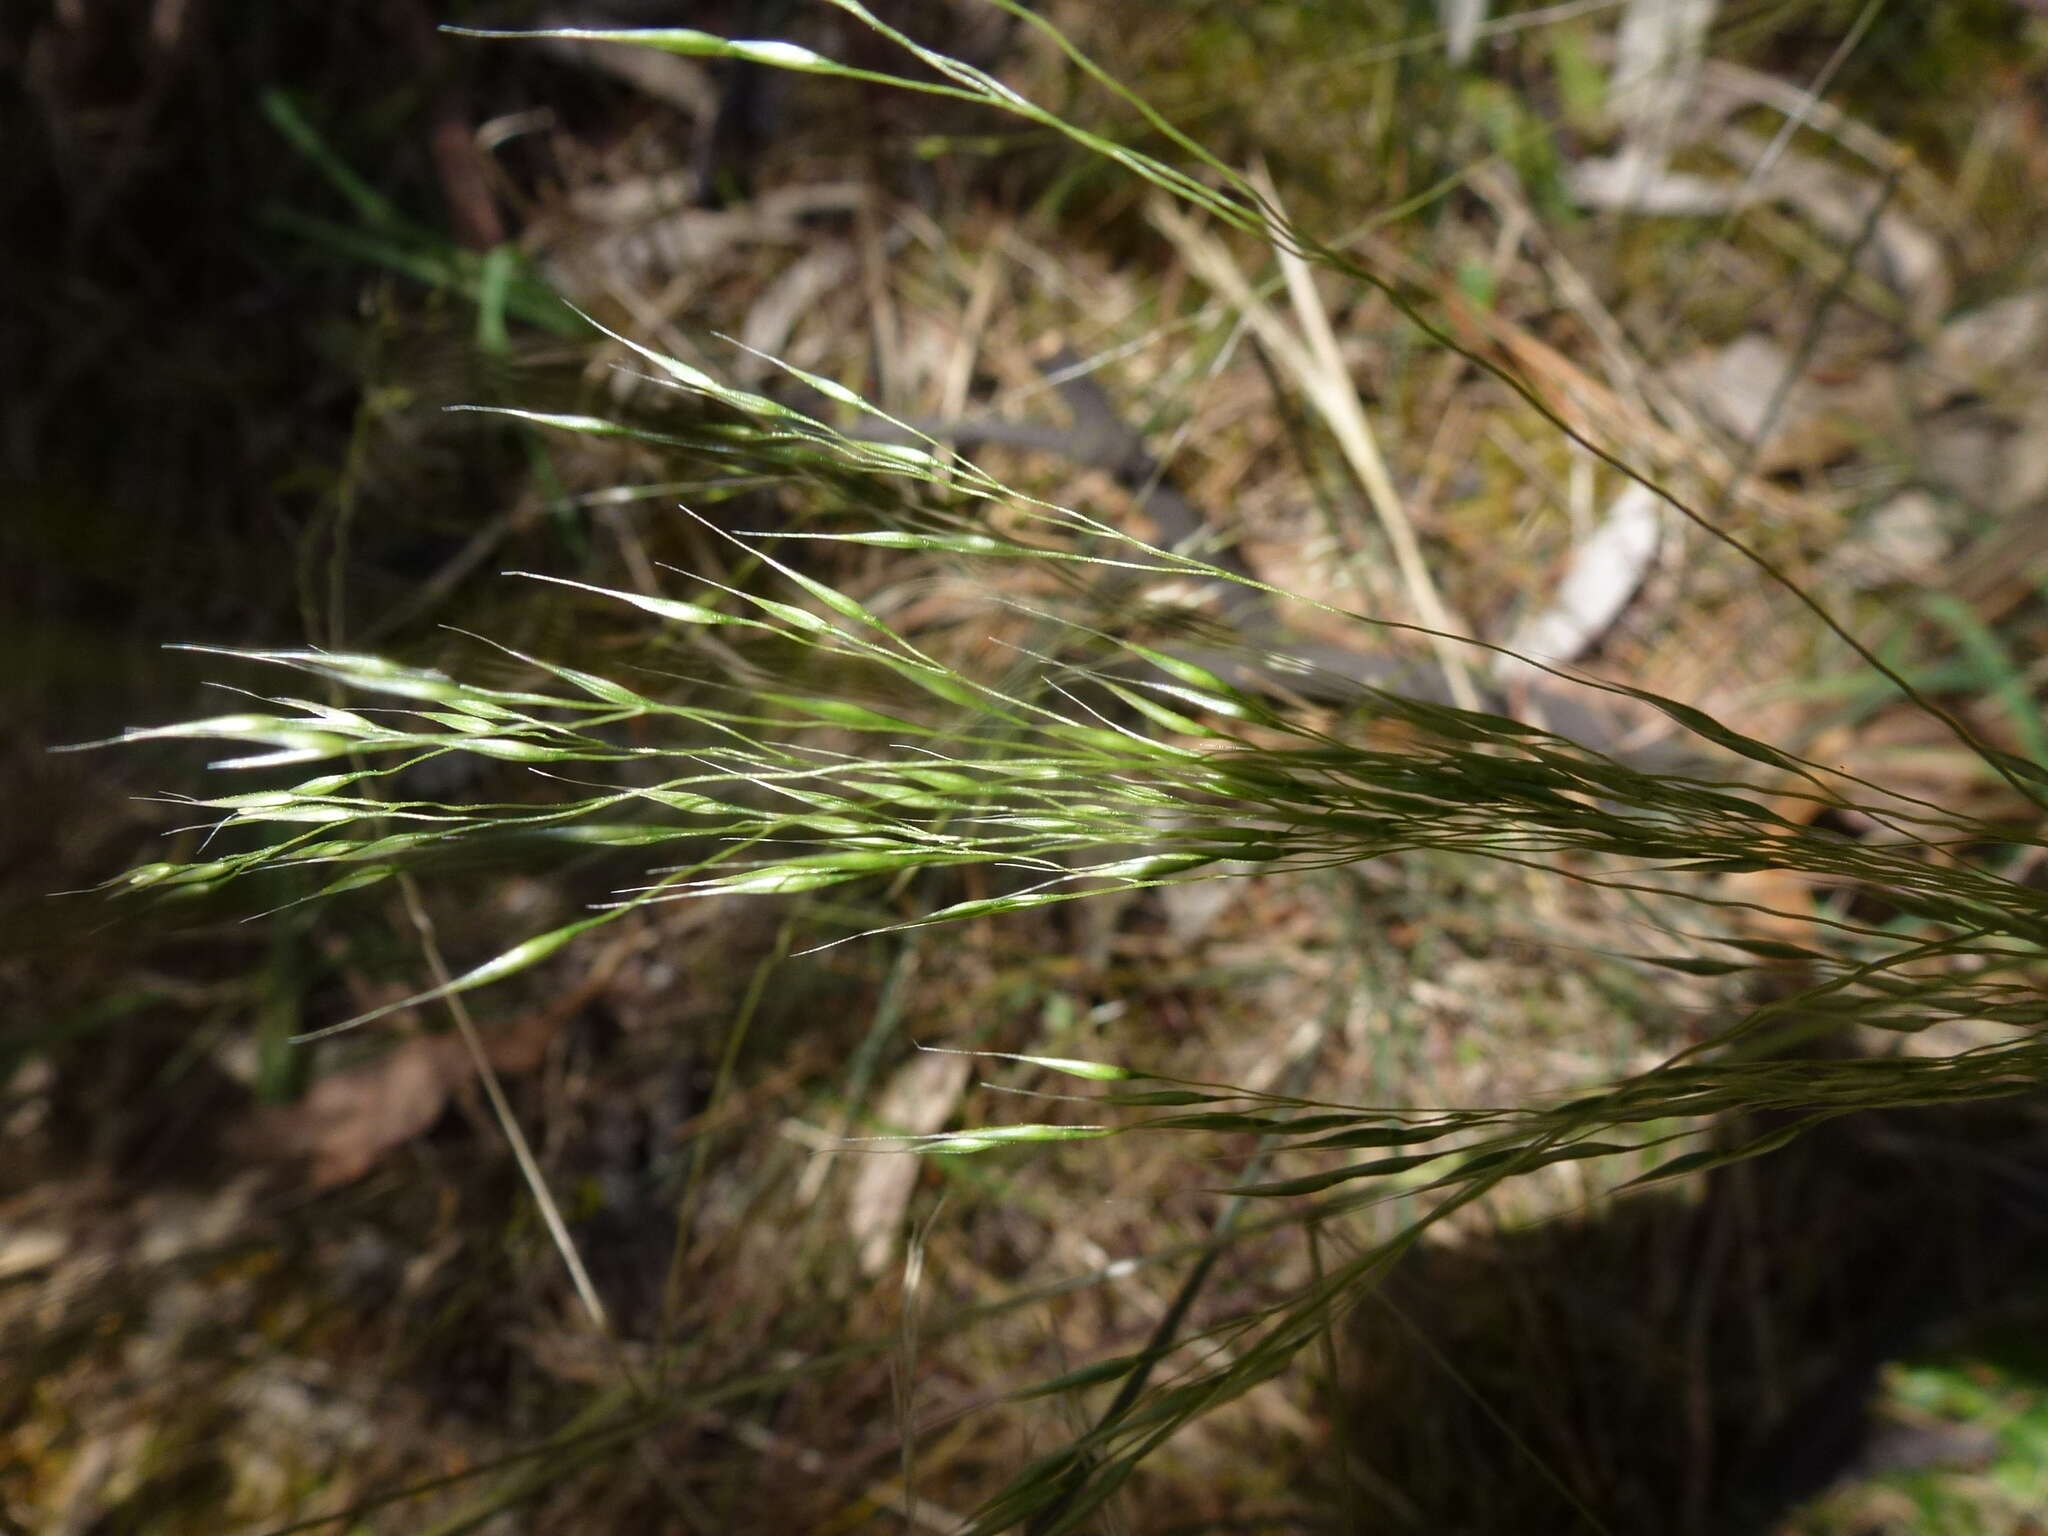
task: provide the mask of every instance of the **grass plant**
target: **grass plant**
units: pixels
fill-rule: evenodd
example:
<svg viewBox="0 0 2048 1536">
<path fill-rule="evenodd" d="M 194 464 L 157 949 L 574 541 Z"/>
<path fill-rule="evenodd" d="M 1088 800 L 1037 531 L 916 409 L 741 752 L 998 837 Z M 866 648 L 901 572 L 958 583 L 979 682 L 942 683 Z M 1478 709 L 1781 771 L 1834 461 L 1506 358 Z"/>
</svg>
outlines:
<svg viewBox="0 0 2048 1536">
<path fill-rule="evenodd" d="M 432 987 L 299 1036 L 314 1040 L 502 982 L 627 915 L 661 903 L 845 889 L 875 917 L 835 942 L 1254 872 L 1312 872 L 1417 854 L 1494 861 L 1621 893 L 1644 913 L 1644 952 L 1608 958 L 1716 984 L 1728 1017 L 1656 1066 L 1556 1101 L 1477 1107 L 1340 1102 L 1189 1079 L 1132 1061 L 997 1057 L 1080 1086 L 1027 1118 L 881 1143 L 938 1157 L 1109 1136 L 1258 1137 L 1259 1171 L 1229 1186 L 1246 1200 L 1293 1202 L 1318 1221 L 1399 1198 L 1419 1213 L 1386 1242 L 1331 1260 L 1283 1306 L 1183 1332 L 1178 1308 L 1144 1351 L 1086 1364 L 1035 1391 L 1108 1394 L 1070 1442 L 1028 1462 L 974 1518 L 974 1531 L 1077 1529 L 1178 1430 L 1285 1369 L 1432 1228 L 1540 1168 L 1583 1162 L 1624 1188 L 1718 1169 L 1856 1111 L 2022 1095 L 2043 1082 L 2048 894 L 2005 873 L 2048 795 L 2048 763 L 1991 746 L 1717 517 L 1652 484 L 1679 517 L 1747 559 L 2004 784 L 2012 814 L 1998 821 L 1962 814 L 1746 734 L 1683 701 L 1532 662 L 1556 685 L 1658 715 L 1687 740 L 1685 767 L 1655 767 L 1524 721 L 1342 676 L 1257 635 L 1222 640 L 1172 605 L 1172 590 L 1236 588 L 1349 627 L 1360 653 L 1420 642 L 1484 668 L 1492 649 L 1457 633 L 1299 600 L 1191 551 L 1151 544 L 1101 517 L 1026 494 L 829 378 L 786 369 L 810 409 L 725 384 L 695 365 L 617 335 L 654 382 L 687 398 L 698 425 L 672 434 L 586 415 L 498 411 L 540 430 L 687 449 L 785 485 L 804 513 L 793 529 L 703 528 L 732 553 L 727 581 L 679 573 L 661 595 L 527 572 L 538 598 L 636 608 L 663 632 L 661 665 L 599 673 L 480 644 L 478 676 L 317 649 L 203 653 L 302 680 L 214 717 L 129 731 L 123 741 L 220 743 L 219 770 L 264 774 L 264 787 L 190 798 L 210 828 L 203 850 L 129 871 L 125 889 L 168 899 L 243 887 L 274 903 L 333 900 L 496 853 L 606 854 L 624 871 L 609 902 L 517 941 Z M 1293 224 L 1268 189 L 1189 138 L 1024 6 L 996 0 L 1132 116 L 1128 138 L 1087 129 L 898 31 L 852 0 L 831 2 L 915 61 L 900 76 L 847 66 L 793 45 L 676 31 L 574 34 L 973 101 L 1070 140 L 1224 232 L 1378 291 L 1433 343 L 1460 354 L 1612 470 L 1651 483 L 1510 367 L 1460 341 L 1432 299 Z M 969 654 L 914 634 L 826 555 L 875 550 L 985 586 L 991 639 Z M 2011 658 L 1965 611 L 1929 611 L 2036 748 L 2040 722 Z M 425 792 L 427 763 L 466 756 L 524 769 L 531 792 L 491 805 Z M 608 1445 L 648 1417 L 637 1398 L 577 1432 Z M 1966 1046 L 1897 1047 L 1969 1029 Z"/>
</svg>

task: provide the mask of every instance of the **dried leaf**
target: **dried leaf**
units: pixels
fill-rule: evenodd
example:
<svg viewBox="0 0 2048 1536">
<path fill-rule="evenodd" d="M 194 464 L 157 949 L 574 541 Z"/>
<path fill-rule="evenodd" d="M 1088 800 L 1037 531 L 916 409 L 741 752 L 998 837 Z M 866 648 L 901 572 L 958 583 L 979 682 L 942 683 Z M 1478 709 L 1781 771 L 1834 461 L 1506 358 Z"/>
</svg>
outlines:
<svg viewBox="0 0 2048 1536">
<path fill-rule="evenodd" d="M 411 1035 L 381 1057 L 319 1079 L 298 1103 L 268 1106 L 252 1114 L 232 1139 L 245 1155 L 266 1159 L 310 1161 L 310 1181 L 316 1189 L 334 1188 L 360 1177 L 396 1148 L 437 1122 L 452 1095 L 475 1075 L 475 1063 L 457 1034 Z M 605 988 L 638 938 L 627 934 L 602 954 L 581 983 L 548 1006 L 508 1025 L 480 1030 L 484 1054 L 494 1071 L 512 1077 L 536 1070 L 561 1027 Z"/>
<path fill-rule="evenodd" d="M 377 1060 L 320 1079 L 298 1104 L 269 1106 L 255 1114 L 238 1139 L 241 1149 L 252 1155 L 281 1159 L 310 1159 L 313 1187 L 325 1189 L 348 1183 L 370 1170 L 387 1152 L 427 1129 L 439 1118 L 455 1085 L 468 1076 L 469 1062 L 460 1040 L 452 1036 L 413 1036 Z"/>
</svg>

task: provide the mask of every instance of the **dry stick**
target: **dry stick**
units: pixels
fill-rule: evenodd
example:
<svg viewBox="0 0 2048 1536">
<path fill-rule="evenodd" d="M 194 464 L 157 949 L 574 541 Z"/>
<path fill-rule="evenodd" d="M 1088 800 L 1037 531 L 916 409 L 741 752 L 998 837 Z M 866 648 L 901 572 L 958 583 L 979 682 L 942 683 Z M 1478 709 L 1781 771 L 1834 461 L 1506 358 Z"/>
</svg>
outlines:
<svg viewBox="0 0 2048 1536">
<path fill-rule="evenodd" d="M 600 1334 L 609 1334 L 609 1319 L 513 1111 L 461 994 L 452 990 L 454 981 L 439 947 L 431 917 L 420 899 L 417 883 L 409 871 L 399 871 L 398 878 L 406 909 L 433 977 L 484 1088 L 491 1107 L 588 1316 Z"/>
<path fill-rule="evenodd" d="M 1295 336 L 1257 296 L 1222 245 L 1164 199 L 1155 199 L 1147 210 L 1153 222 L 1177 247 L 1194 272 L 1240 310 L 1248 326 L 1276 360 L 1292 374 L 1331 429 L 1369 499 L 1390 542 L 1411 601 L 1426 628 L 1454 701 L 1465 709 L 1481 709 L 1480 695 L 1452 636 L 1470 632 L 1448 609 L 1436 588 L 1350 380 L 1304 262 L 1275 241 L 1308 341 Z"/>
<path fill-rule="evenodd" d="M 1297 316 L 1323 378 L 1322 406 L 1343 452 L 1359 478 L 1395 552 L 1401 576 L 1429 628 L 1460 636 L 1471 633 L 1470 626 L 1452 613 L 1437 588 L 1342 357 L 1326 310 L 1308 264 L 1281 245 L 1275 247 Z M 1450 639 L 1433 639 L 1453 698 L 1463 708 L 1476 711 L 1483 707 L 1465 659 Z"/>
</svg>

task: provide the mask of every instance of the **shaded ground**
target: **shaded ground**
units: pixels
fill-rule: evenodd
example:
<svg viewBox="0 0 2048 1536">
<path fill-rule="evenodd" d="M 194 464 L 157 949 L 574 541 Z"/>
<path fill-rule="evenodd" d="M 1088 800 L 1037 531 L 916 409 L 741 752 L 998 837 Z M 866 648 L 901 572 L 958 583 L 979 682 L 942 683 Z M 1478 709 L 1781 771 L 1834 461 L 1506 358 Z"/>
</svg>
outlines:
<svg viewBox="0 0 2048 1536">
<path fill-rule="evenodd" d="M 1353 1335 L 1358 1481 L 1351 1500 L 1372 1527 L 1446 1531 L 1775 1532 L 1798 1506 L 1848 1476 L 1938 1470 L 1969 1474 L 2035 1448 L 2025 1440 L 2002 1446 L 1996 1420 L 1886 1419 L 1880 1377 L 1888 1361 L 1959 1353 L 1993 1359 L 2041 1321 L 2048 1294 L 2048 1205 L 2043 1202 L 2043 1125 L 2036 1107 L 1855 1116 L 1814 1133 L 1784 1152 L 1722 1172 L 1688 1196 L 1641 1196 L 1599 1214 L 1424 1251 L 1361 1309 Z"/>
</svg>

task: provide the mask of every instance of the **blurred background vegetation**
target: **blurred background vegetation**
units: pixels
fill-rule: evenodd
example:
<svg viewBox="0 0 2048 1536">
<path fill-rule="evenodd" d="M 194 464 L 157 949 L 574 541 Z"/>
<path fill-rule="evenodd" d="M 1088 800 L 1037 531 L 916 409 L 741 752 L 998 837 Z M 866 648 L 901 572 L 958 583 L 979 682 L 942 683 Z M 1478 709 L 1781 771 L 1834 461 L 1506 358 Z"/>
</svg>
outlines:
<svg viewBox="0 0 2048 1536">
<path fill-rule="evenodd" d="M 308 1047 L 289 1040 L 421 989 L 423 925 L 467 963 L 573 915 L 616 876 L 515 850 L 431 883 L 425 914 L 380 891 L 313 908 L 289 882 L 163 911 L 72 892 L 200 846 L 197 747 L 54 756 L 48 748 L 210 712 L 244 675 L 164 645 L 330 646 L 489 675 L 491 642 L 598 672 L 695 667 L 625 609 L 502 578 L 512 569 L 658 594 L 676 566 L 746 587 L 762 574 L 673 508 L 771 529 L 874 492 L 824 466 L 800 486 L 734 449 L 716 412 L 663 399 L 572 310 L 724 379 L 788 389 L 744 342 L 958 436 L 1018 486 L 1152 533 L 1192 507 L 1197 546 L 1307 597 L 1413 617 L 1388 528 L 1280 346 L 1225 289 L 1231 260 L 1284 311 L 1270 251 L 1219 248 L 1149 212 L 1142 188 L 1058 137 L 954 102 L 596 43 L 466 40 L 436 27 L 692 26 L 896 69 L 889 47 L 827 6 L 771 0 L 233 6 L 222 0 L 51 0 L 0 37 L 0 276 L 0 641 L 0 1010 L 0 1527 L 40 1532 L 952 1530 L 1020 1465 L 1101 1413 L 1090 1388 L 1018 1393 L 1146 1342 L 1186 1296 L 1189 1331 L 1273 1304 L 1416 1213 L 1412 1193 L 1339 1219 L 1225 1201 L 1251 1144 L 1132 1139 L 967 1161 L 855 1156 L 844 1137 L 983 1122 L 1004 1099 L 922 1044 L 1151 1062 L 1181 1075 L 1351 1103 L 1519 1105 L 1662 1061 L 1731 1005 L 1725 979 L 1648 970 L 1627 904 L 1439 854 L 1155 892 L 811 950 L 907 913 L 901 889 L 650 907 L 479 1003 L 491 1055 L 605 1317 L 594 1327 L 465 1057 L 422 1011 Z M 1555 411 L 1692 490 L 1989 742 L 2048 761 L 2048 17 L 2021 1 L 1726 0 L 1706 5 L 1048 1 L 1042 11 L 1223 161 L 1269 172 L 1296 220 L 1424 299 L 1460 340 L 1510 362 Z M 1459 1213 L 1318 1351 L 1171 1441 L 1088 1527 L 1114 1531 L 2023 1531 L 2048 1504 L 2042 1126 L 2028 1101 L 1859 1122 L 1719 1178 L 1616 1202 L 1569 1164 Z M 1331 323 L 1440 601 L 1486 640 L 1544 650 L 2008 831 L 2007 876 L 2039 881 L 2034 812 L 1749 568 L 1676 527 L 1633 537 L 1622 482 L 1372 293 L 1328 287 Z M 969 0 L 902 0 L 885 18 L 1104 136 L 1161 154 L 1165 141 L 1018 18 Z M 937 647 L 982 636 L 991 603 L 946 565 L 837 547 L 813 567 Z M 451 404 L 599 414 L 669 434 L 680 447 L 556 434 Z M 1632 23 L 1677 17 L 1643 105 L 1620 92 Z M 521 801 L 520 769 L 488 763 L 429 793 Z M 1640 722 L 1581 721 L 1599 751 L 1655 753 Z"/>
</svg>

